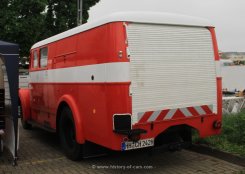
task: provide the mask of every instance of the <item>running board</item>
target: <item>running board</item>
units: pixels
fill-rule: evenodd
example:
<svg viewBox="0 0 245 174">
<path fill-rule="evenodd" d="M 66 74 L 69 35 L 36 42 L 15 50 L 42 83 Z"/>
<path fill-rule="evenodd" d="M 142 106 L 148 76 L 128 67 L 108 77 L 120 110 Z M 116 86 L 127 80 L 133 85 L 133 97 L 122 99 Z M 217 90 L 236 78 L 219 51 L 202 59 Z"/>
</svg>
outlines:
<svg viewBox="0 0 245 174">
<path fill-rule="evenodd" d="M 40 128 L 45 130 L 49 132 L 55 133 L 57 131 L 54 129 L 49 127 L 51 126 L 48 126 L 50 125 L 37 123 L 33 121 L 28 120 L 30 121 L 27 121 L 27 123 L 32 125 L 32 126 Z"/>
<path fill-rule="evenodd" d="M 147 131 L 143 129 L 133 129 L 131 130 L 114 130 L 115 133 L 123 135 L 132 136 L 143 134 L 148 132 Z"/>
</svg>

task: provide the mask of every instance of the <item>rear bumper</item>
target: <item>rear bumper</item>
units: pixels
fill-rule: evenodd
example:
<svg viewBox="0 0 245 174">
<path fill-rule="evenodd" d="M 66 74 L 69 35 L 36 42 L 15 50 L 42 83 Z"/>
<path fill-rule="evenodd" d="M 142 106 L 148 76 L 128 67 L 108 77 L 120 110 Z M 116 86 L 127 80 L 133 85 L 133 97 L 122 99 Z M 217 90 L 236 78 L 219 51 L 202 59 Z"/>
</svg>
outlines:
<svg viewBox="0 0 245 174">
<path fill-rule="evenodd" d="M 155 137 L 162 132 L 170 127 L 180 125 L 187 125 L 195 129 L 199 132 L 199 136 L 202 138 L 213 135 L 220 134 L 221 130 L 222 129 L 215 129 L 213 126 L 214 122 L 221 119 L 220 118 L 220 117 L 215 114 L 211 114 L 213 115 L 198 116 L 189 118 L 177 119 L 175 120 L 173 119 L 165 121 L 158 121 L 142 124 L 136 124 L 132 127 L 135 128 L 141 128 L 147 130 L 147 134 L 144 136 L 151 137 Z"/>
<path fill-rule="evenodd" d="M 146 131 L 146 133 L 142 134 L 140 134 L 140 139 L 156 138 L 158 135 L 166 131 L 168 128 L 180 125 L 186 125 L 198 131 L 199 132 L 199 136 L 202 138 L 209 136 L 220 134 L 221 130 L 221 129 L 214 128 L 214 123 L 218 121 L 220 121 L 220 117 L 214 114 L 211 115 L 199 116 L 196 117 L 179 119 L 173 120 L 175 119 L 164 121 L 159 121 L 143 123 L 138 123 L 133 126 L 132 129 L 141 129 Z M 113 142 L 113 147 L 110 148 L 114 150 L 121 151 L 121 146 L 123 141 L 128 140 L 128 137 L 125 135 L 120 135 L 116 134 L 114 139 Z"/>
</svg>

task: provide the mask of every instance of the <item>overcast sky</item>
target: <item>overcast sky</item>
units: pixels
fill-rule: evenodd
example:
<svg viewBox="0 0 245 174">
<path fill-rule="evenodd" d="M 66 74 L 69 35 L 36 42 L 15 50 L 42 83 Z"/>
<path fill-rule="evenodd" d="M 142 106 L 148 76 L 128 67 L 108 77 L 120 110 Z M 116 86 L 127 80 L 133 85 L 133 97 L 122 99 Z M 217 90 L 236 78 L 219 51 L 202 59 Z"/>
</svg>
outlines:
<svg viewBox="0 0 245 174">
<path fill-rule="evenodd" d="M 245 52 L 245 0 L 102 0 L 97 5 L 91 8 L 89 21 L 100 18 L 104 15 L 107 15 L 113 12 L 124 11 L 154 11 L 175 13 L 188 15 L 205 18 L 215 25 L 216 29 L 216 33 L 218 40 L 219 49 L 223 51 L 241 51 Z"/>
</svg>

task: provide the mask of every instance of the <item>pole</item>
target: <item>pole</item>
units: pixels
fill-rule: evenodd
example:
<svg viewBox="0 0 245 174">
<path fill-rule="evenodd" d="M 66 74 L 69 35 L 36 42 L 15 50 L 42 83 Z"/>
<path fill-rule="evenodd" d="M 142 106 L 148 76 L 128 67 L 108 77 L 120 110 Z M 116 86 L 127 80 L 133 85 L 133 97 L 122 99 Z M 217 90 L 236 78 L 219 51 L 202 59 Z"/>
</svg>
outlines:
<svg viewBox="0 0 245 174">
<path fill-rule="evenodd" d="M 82 11 L 83 0 L 77 0 L 77 10 L 78 8 L 77 13 L 77 23 L 78 27 L 80 25 L 82 25 L 82 15 L 83 9 Z"/>
</svg>

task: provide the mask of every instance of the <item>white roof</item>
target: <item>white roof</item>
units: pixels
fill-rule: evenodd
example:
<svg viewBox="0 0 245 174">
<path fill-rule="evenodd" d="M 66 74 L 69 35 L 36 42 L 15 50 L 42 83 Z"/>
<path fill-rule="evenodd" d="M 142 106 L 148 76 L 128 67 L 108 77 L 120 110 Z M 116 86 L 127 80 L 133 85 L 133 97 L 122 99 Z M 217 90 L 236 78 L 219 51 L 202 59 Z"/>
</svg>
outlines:
<svg viewBox="0 0 245 174">
<path fill-rule="evenodd" d="M 118 13 L 113 13 L 96 21 L 89 22 L 83 25 L 74 28 L 59 34 L 46 39 L 37 43 L 32 46 L 32 50 L 34 48 L 36 48 L 47 44 L 76 34 L 102 25 L 105 24 L 113 22 L 120 22 L 118 21 L 127 22 L 145 23 L 160 24 L 177 25 L 194 26 L 205 27 L 212 26 L 212 25 L 209 21 L 205 19 L 181 15 L 167 13 L 157 12 L 116 12 Z"/>
</svg>

